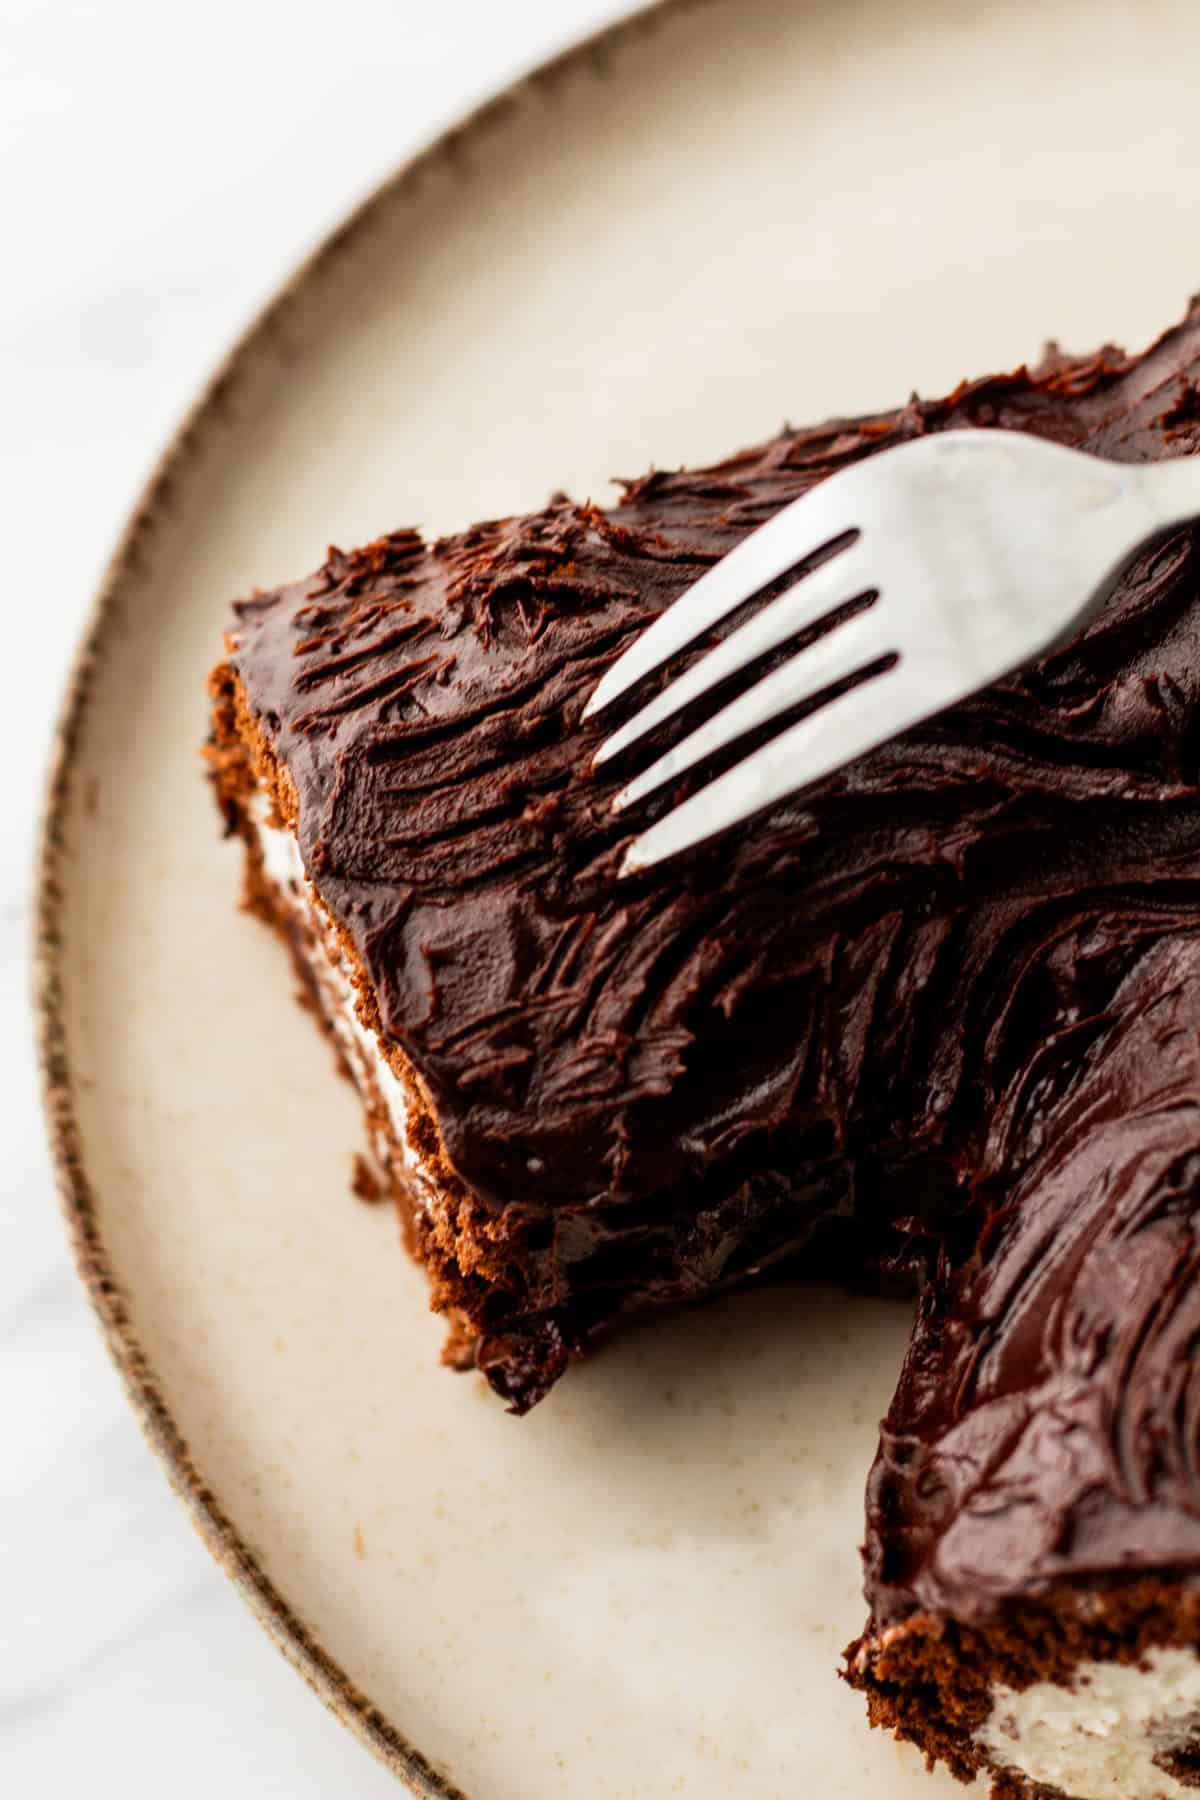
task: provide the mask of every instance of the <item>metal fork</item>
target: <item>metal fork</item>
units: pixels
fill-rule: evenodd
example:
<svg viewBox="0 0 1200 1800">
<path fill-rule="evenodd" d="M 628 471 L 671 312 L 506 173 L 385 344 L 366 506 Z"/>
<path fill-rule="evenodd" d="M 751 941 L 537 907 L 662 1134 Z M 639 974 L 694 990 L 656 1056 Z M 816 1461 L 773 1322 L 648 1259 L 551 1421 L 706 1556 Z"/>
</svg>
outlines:
<svg viewBox="0 0 1200 1800">
<path fill-rule="evenodd" d="M 842 470 L 785 508 L 712 567 L 649 627 L 599 682 L 582 716 L 596 715 L 791 569 L 833 546 L 826 558 L 706 653 L 601 744 L 594 761 L 604 764 L 728 678 L 858 600 L 874 600 L 830 628 L 711 717 L 627 783 L 612 804 L 621 812 L 746 735 L 809 702 L 823 702 L 652 825 L 627 850 L 620 874 L 646 869 L 749 817 L 1002 677 L 1074 633 L 1100 609 L 1120 569 L 1146 540 L 1200 512 L 1200 456 L 1148 465 L 1116 464 L 1017 432 L 969 428 L 915 440 Z"/>
</svg>

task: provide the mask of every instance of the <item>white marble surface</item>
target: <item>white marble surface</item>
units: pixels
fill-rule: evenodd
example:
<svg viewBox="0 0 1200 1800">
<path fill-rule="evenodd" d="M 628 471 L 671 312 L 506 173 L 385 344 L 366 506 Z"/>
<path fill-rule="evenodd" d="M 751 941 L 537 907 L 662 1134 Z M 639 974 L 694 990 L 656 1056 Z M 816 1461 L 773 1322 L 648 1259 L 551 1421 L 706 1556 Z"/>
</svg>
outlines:
<svg viewBox="0 0 1200 1800">
<path fill-rule="evenodd" d="M 245 1795 L 267 1800 L 396 1793 L 396 1785 L 321 1708 L 272 1648 L 195 1538 L 129 1412 L 69 1262 L 44 1150 L 26 1004 L 29 877 L 44 750 L 76 634 L 115 534 L 165 436 L 226 344 L 304 250 L 409 149 L 512 73 L 627 7 L 610 0 L 339 0 L 213 0 L 189 8 L 141 0 L 5 0 L 0 9 L 0 501 L 7 596 L 0 733 L 7 802 L 0 811 L 0 1070 L 5 1098 L 0 1198 L 0 1792 L 24 1800 L 78 1793 L 106 1797 Z"/>
</svg>

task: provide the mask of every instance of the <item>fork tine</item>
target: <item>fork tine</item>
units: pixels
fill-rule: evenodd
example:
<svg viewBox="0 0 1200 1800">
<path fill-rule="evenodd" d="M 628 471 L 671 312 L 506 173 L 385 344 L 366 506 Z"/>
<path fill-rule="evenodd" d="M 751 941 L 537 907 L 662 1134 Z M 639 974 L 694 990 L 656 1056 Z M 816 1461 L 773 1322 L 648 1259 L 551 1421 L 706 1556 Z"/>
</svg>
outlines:
<svg viewBox="0 0 1200 1800">
<path fill-rule="evenodd" d="M 874 607 L 838 626 L 731 702 L 631 781 L 614 799 L 613 810 L 621 812 L 696 764 L 786 710 L 818 696 L 824 690 L 892 652 Z M 720 785 L 719 781 L 704 792 L 710 796 Z"/>
<path fill-rule="evenodd" d="M 710 568 L 650 626 L 602 677 L 581 715 L 585 720 L 608 706 L 649 673 L 696 639 L 764 586 L 851 528 L 836 497 L 832 507 L 827 500 L 828 483 L 790 503 Z"/>
<path fill-rule="evenodd" d="M 859 585 L 863 558 L 858 543 L 835 556 L 795 584 L 676 679 L 600 746 L 593 759 L 595 766 L 603 764 L 722 681 L 857 596 L 865 588 Z"/>
<path fill-rule="evenodd" d="M 912 684 L 902 681 L 895 667 L 878 678 L 889 691 L 887 704 L 863 705 L 864 689 L 858 686 L 809 715 L 682 804 L 635 840 L 626 853 L 618 874 L 622 877 L 651 867 L 719 833 L 845 765 L 918 722 L 928 711 L 914 695 Z M 864 685 L 874 690 L 876 680 Z"/>
</svg>

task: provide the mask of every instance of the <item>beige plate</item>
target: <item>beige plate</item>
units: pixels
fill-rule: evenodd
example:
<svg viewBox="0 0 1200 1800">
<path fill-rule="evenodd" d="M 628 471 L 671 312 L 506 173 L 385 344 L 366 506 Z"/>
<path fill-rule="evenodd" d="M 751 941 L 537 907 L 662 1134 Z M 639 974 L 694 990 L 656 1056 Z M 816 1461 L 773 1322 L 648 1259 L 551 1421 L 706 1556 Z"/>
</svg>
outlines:
<svg viewBox="0 0 1200 1800">
<path fill-rule="evenodd" d="M 953 1790 L 864 1723 L 861 1704 L 834 1676 L 839 1649 L 858 1627 L 861 1487 L 906 1334 L 906 1310 L 798 1289 L 738 1301 L 626 1337 L 517 1423 L 470 1378 L 439 1368 L 440 1331 L 389 1217 L 349 1198 L 357 1106 L 292 993 L 278 944 L 234 907 L 237 854 L 220 840 L 196 751 L 205 731 L 204 684 L 233 595 L 311 568 L 330 539 L 349 544 L 414 520 L 435 531 L 541 503 L 554 487 L 603 498 L 610 474 L 717 456 L 780 425 L 899 400 L 1036 353 L 1049 332 L 1080 348 L 1113 336 L 1138 345 L 1177 315 L 1200 274 L 1195 98 L 1200 22 L 1195 0 L 914 0 L 841 7 L 770 0 L 679 0 L 556 64 L 471 121 L 394 180 L 327 245 L 240 346 L 167 455 L 109 574 L 73 684 L 53 778 L 42 886 L 41 1023 L 56 1150 L 80 1263 L 138 1409 L 203 1534 L 284 1650 L 336 1710 L 421 1793 L 492 1799 L 930 1795 Z"/>
</svg>

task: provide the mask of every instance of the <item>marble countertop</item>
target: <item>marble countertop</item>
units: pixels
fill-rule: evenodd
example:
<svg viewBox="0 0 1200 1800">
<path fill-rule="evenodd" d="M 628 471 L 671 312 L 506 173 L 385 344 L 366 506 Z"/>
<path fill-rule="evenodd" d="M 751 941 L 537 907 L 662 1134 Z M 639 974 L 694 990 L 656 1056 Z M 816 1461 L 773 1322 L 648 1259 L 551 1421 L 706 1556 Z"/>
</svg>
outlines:
<svg viewBox="0 0 1200 1800">
<path fill-rule="evenodd" d="M 442 0 L 434 9 L 403 0 L 341 0 L 334 8 L 296 6 L 292 0 L 211 0 L 202 8 L 163 7 L 150 0 L 9 0 L 0 12 L 0 178 L 5 226 L 5 280 L 0 286 L 0 449 L 8 606 L 0 744 L 9 801 L 0 812 L 0 1053 L 6 1100 L 0 1215 L 0 1401 L 6 1428 L 0 1479 L 0 1789 L 14 1797 L 254 1795 L 257 1800 L 396 1794 L 397 1785 L 316 1702 L 266 1639 L 192 1533 L 127 1406 L 71 1266 L 45 1152 L 27 1009 L 29 878 L 44 753 L 75 639 L 107 553 L 162 442 L 229 341 L 305 250 L 409 150 L 507 77 L 628 7 L 603 0 Z"/>
</svg>

